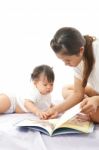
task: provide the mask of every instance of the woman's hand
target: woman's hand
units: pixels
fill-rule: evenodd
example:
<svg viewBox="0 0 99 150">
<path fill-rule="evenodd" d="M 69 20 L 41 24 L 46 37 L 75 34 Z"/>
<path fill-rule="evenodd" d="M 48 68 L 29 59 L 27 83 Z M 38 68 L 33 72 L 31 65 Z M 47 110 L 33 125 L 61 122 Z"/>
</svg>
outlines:
<svg viewBox="0 0 99 150">
<path fill-rule="evenodd" d="M 48 117 L 48 113 L 44 111 L 38 110 L 36 112 L 36 116 L 37 116 L 41 119 L 47 119 Z"/>
<path fill-rule="evenodd" d="M 46 119 L 52 119 L 57 117 L 58 116 L 58 112 L 54 109 L 54 106 L 53 106 L 51 107 L 47 110 L 47 112 L 48 118 Z"/>
<path fill-rule="evenodd" d="M 80 113 L 76 115 L 77 120 L 79 120 L 80 122 L 80 120 L 84 122 L 85 121 L 91 121 L 90 116 L 88 114 Z"/>
<path fill-rule="evenodd" d="M 99 105 L 99 96 L 95 96 L 91 97 L 88 97 L 84 98 L 82 102 L 81 103 L 81 108 L 82 112 L 83 112 L 90 115 L 95 113 L 97 109 L 97 108 Z"/>
</svg>

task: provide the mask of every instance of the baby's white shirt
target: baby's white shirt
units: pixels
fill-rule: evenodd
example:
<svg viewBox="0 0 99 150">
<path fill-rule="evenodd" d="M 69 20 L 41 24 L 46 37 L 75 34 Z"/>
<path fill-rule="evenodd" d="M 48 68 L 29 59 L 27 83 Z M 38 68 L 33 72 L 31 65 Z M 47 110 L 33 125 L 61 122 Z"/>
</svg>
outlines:
<svg viewBox="0 0 99 150">
<path fill-rule="evenodd" d="M 24 104 L 26 100 L 28 100 L 32 102 L 40 109 L 44 111 L 44 110 L 48 109 L 51 105 L 51 94 L 42 95 L 32 82 L 29 87 L 28 87 L 26 91 L 23 95 L 24 96 L 22 96 L 18 98 L 17 97 L 17 101 L 19 105 L 23 111 L 27 112 L 29 111 L 25 108 Z"/>
</svg>

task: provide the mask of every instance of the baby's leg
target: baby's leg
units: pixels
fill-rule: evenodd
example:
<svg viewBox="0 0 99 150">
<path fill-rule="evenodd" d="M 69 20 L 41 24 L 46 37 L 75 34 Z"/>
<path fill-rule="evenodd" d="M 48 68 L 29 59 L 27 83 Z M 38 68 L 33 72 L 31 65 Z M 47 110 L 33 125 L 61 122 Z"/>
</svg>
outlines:
<svg viewBox="0 0 99 150">
<path fill-rule="evenodd" d="M 11 104 L 10 100 L 8 96 L 4 94 L 0 94 L 0 113 L 4 113 L 10 108 Z"/>
</svg>

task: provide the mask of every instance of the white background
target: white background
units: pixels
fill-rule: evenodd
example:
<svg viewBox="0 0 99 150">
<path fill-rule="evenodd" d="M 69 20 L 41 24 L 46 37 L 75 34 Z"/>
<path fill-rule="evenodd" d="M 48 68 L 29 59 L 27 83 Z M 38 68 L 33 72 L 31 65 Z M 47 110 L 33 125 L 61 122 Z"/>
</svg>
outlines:
<svg viewBox="0 0 99 150">
<path fill-rule="evenodd" d="M 0 91 L 4 91 L 3 90 L 12 92 L 17 93 L 21 92 L 30 80 L 30 75 L 34 67 L 41 64 L 48 64 L 54 68 L 56 78 L 54 87 L 53 96 L 54 99 L 61 99 L 61 89 L 64 84 L 73 83 L 73 69 L 64 65 L 64 64 L 61 60 L 57 59 L 50 47 L 50 41 L 56 31 L 60 28 L 65 26 L 69 26 L 74 27 L 81 31 L 82 34 L 86 34 L 93 35 L 99 37 L 99 7 L 98 0 L 0 0 Z"/>
</svg>

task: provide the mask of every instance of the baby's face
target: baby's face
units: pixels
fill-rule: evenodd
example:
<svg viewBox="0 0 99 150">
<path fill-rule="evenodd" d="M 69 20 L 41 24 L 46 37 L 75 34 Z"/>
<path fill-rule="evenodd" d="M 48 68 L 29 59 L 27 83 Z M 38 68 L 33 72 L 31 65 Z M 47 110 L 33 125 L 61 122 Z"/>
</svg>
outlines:
<svg viewBox="0 0 99 150">
<path fill-rule="evenodd" d="M 53 82 L 48 82 L 47 77 L 46 77 L 43 75 L 41 75 L 39 79 L 39 80 L 36 81 L 35 84 L 40 93 L 44 95 L 49 93 L 52 92 L 53 88 Z"/>
</svg>

